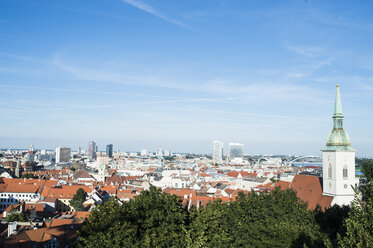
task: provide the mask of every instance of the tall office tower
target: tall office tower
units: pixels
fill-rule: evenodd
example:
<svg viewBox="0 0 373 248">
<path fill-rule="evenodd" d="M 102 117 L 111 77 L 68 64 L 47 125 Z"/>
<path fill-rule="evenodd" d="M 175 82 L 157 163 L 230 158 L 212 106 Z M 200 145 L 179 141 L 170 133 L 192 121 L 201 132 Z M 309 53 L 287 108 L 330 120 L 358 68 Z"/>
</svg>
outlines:
<svg viewBox="0 0 373 248">
<path fill-rule="evenodd" d="M 224 161 L 223 160 L 223 149 L 224 143 L 220 141 L 213 141 L 213 158 L 212 156 L 213 161 L 218 162 Z"/>
<path fill-rule="evenodd" d="M 229 143 L 229 159 L 240 158 L 244 157 L 243 156 L 243 153 L 244 145 L 239 143 Z"/>
<path fill-rule="evenodd" d="M 342 110 L 342 105 L 339 88 L 337 83 L 334 108 L 334 112 L 332 117 L 333 121 L 333 128 L 327 139 L 326 146 L 322 151 L 323 153 L 323 195 L 331 196 L 333 199 L 331 204 L 348 205 L 354 200 L 354 191 L 352 187 L 356 187 L 357 183 L 355 176 L 355 151 L 351 146 L 350 139 L 343 127 L 343 120 L 344 118 Z"/>
<path fill-rule="evenodd" d="M 113 156 L 113 145 L 112 144 L 108 144 L 106 147 L 106 156 L 110 158 L 114 157 Z"/>
<path fill-rule="evenodd" d="M 82 147 L 78 147 L 78 155 L 80 155 L 82 153 L 81 148 Z"/>
<path fill-rule="evenodd" d="M 88 144 L 88 157 L 92 158 L 96 158 L 96 152 L 97 146 L 95 142 L 94 141 L 90 141 Z"/>
<path fill-rule="evenodd" d="M 59 163 L 66 162 L 70 161 L 71 157 L 71 148 L 59 147 L 57 147 L 56 150 L 56 163 Z"/>
</svg>

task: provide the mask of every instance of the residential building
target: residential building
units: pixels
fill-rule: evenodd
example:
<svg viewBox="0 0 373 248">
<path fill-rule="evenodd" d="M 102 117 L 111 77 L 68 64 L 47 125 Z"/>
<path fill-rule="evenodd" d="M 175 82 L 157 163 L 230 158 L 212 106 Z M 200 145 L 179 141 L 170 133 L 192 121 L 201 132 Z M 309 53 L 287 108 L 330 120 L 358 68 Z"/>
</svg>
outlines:
<svg viewBox="0 0 373 248">
<path fill-rule="evenodd" d="M 13 205 L 19 203 L 19 202 L 34 203 L 40 199 L 40 195 L 43 191 L 46 185 L 55 185 L 57 182 L 57 180 L 51 180 L 45 181 L 47 180 L 33 179 L 14 179 L 0 178 L 0 211 L 5 210 L 9 205 Z"/>
</svg>

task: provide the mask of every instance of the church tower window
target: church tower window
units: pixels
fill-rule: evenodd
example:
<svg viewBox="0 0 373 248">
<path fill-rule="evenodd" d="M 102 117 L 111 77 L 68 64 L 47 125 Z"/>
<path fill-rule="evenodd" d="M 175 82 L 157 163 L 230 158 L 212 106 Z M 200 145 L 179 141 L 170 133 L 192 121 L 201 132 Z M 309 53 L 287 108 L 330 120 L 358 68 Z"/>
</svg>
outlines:
<svg viewBox="0 0 373 248">
<path fill-rule="evenodd" d="M 348 178 L 348 170 L 346 164 L 343 169 L 343 178 L 346 179 Z"/>
<path fill-rule="evenodd" d="M 330 163 L 328 166 L 328 177 L 331 178 L 332 178 L 332 167 Z"/>
</svg>

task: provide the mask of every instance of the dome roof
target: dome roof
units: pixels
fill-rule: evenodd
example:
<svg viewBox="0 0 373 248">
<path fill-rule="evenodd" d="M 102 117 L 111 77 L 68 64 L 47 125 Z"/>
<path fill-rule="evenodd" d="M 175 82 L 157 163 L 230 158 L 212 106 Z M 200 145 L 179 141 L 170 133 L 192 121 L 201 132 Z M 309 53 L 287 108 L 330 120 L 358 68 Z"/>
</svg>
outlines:
<svg viewBox="0 0 373 248">
<path fill-rule="evenodd" d="M 353 150 L 351 146 L 349 135 L 347 133 L 343 128 L 333 128 L 333 129 L 330 133 L 327 139 L 326 146 L 327 147 L 323 150 Z"/>
</svg>

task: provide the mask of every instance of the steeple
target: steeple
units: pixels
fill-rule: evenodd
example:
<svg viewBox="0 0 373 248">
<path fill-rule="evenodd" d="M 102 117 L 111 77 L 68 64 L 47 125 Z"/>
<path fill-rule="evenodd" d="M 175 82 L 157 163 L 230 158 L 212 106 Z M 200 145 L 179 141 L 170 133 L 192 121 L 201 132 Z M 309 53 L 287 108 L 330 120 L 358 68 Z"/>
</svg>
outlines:
<svg viewBox="0 0 373 248">
<path fill-rule="evenodd" d="M 346 131 L 344 130 L 343 125 L 343 120 L 344 118 L 342 108 L 342 103 L 339 89 L 339 85 L 337 83 L 336 87 L 336 91 L 334 108 L 334 112 L 332 117 L 333 119 L 333 128 L 328 137 L 324 151 L 349 151 L 353 150 L 351 147 L 350 139 Z"/>
<path fill-rule="evenodd" d="M 339 85 L 337 83 L 336 87 L 336 91 L 334 107 L 334 111 L 332 115 L 333 123 L 333 128 L 327 139 L 325 148 L 322 150 L 323 154 L 323 172 L 322 176 L 323 184 L 323 195 L 330 196 L 333 198 L 331 205 L 337 204 L 340 205 L 349 205 L 354 199 L 355 193 L 353 189 L 358 184 L 358 180 L 355 177 L 355 151 L 351 146 L 350 139 L 346 131 L 344 130 L 343 123 L 344 118 L 342 110 L 342 104 Z"/>
<path fill-rule="evenodd" d="M 335 103 L 334 108 L 334 112 L 333 117 L 341 117 L 343 118 L 342 104 L 341 99 L 339 88 L 339 84 L 337 84 L 336 87 Z"/>
</svg>

